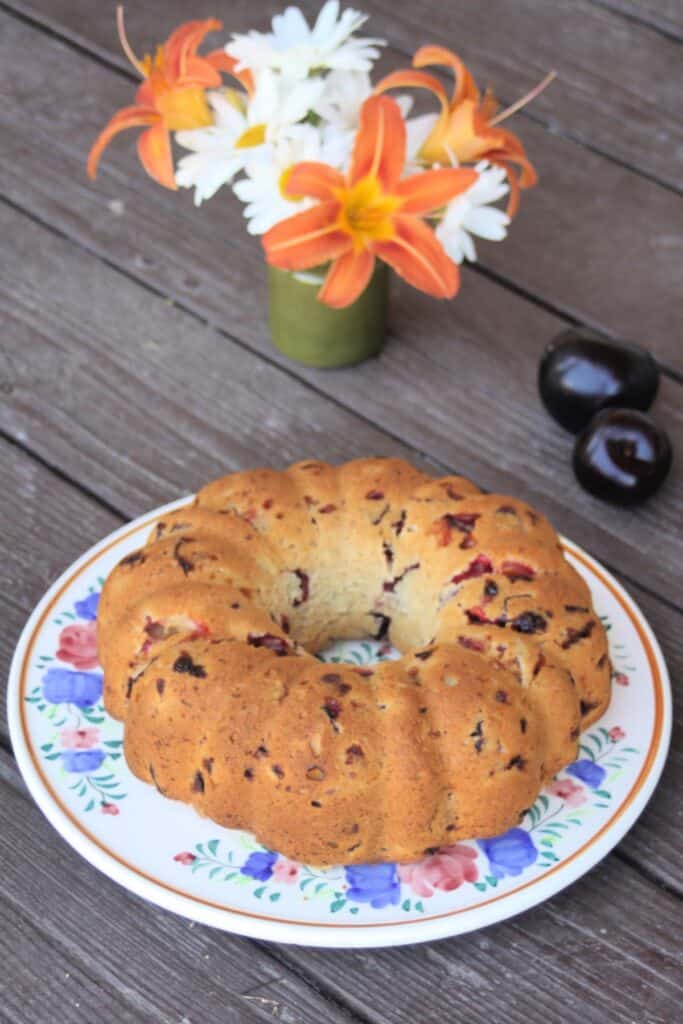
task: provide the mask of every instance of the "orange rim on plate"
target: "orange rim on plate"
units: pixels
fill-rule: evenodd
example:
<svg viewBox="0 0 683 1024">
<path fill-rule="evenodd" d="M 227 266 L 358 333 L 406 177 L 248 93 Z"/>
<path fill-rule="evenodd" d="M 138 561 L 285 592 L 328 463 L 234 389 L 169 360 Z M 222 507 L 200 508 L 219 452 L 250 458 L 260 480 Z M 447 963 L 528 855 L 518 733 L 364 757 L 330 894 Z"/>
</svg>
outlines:
<svg viewBox="0 0 683 1024">
<path fill-rule="evenodd" d="M 372 929 L 416 928 L 427 923 L 479 911 L 483 908 L 510 898 L 561 872 L 592 848 L 627 814 L 649 780 L 649 790 L 643 801 L 643 806 L 653 790 L 663 766 L 669 737 L 664 735 L 666 725 L 670 731 L 670 692 L 663 660 L 655 641 L 632 601 L 612 577 L 584 552 L 562 537 L 562 548 L 601 581 L 623 609 L 637 634 L 648 661 L 654 701 L 654 720 L 649 746 L 640 771 L 630 790 L 613 814 L 584 844 L 562 861 L 545 871 L 541 880 L 537 877 L 474 905 L 405 921 L 344 923 L 305 920 L 260 914 L 203 898 L 160 880 L 113 851 L 87 829 L 79 818 L 65 805 L 45 774 L 32 742 L 26 716 L 25 697 L 27 676 L 36 640 L 44 623 L 64 593 L 91 564 L 133 534 L 155 522 L 162 513 L 181 506 L 185 502 L 174 502 L 116 532 L 105 546 L 99 545 L 54 585 L 56 589 L 34 623 L 30 619 L 16 653 L 25 648 L 18 664 L 12 663 L 10 679 L 17 677 L 18 723 L 15 717 L 17 710 L 12 704 L 9 710 L 10 730 L 19 766 L 23 768 L 17 740 L 22 743 L 32 769 L 44 790 L 42 795 L 27 781 L 34 797 L 55 828 L 60 831 L 58 817 L 47 810 L 45 796 L 78 833 L 105 857 L 97 859 L 97 866 L 106 873 L 105 861 L 112 861 L 134 876 L 182 900 L 223 913 L 303 930 L 322 929 L 357 932 Z M 162 906 L 192 917 L 191 909 L 163 901 Z M 604 852 L 608 852 L 628 829 L 642 809 L 642 806 Z M 551 896 L 584 872 L 570 873 L 566 883 L 553 887 Z M 526 902 L 498 920 L 534 905 L 534 901 Z M 659 771 L 651 779 L 651 773 L 658 754 L 661 760 Z M 153 898 L 138 886 L 132 885 L 133 890 L 147 898 Z M 457 933 L 445 930 L 433 938 Z M 297 940 L 280 934 L 279 941 Z M 20 736 L 13 735 L 17 723 L 20 727 Z M 405 938 L 397 942 L 420 941 L 415 938 Z M 80 853 L 90 859 L 81 844 Z M 356 945 L 369 945 L 374 943 L 359 941 Z M 310 942 L 309 938 L 302 936 L 300 942 Z M 116 880 L 125 884 L 117 871 Z M 258 934 L 253 930 L 245 930 L 245 934 Z"/>
</svg>

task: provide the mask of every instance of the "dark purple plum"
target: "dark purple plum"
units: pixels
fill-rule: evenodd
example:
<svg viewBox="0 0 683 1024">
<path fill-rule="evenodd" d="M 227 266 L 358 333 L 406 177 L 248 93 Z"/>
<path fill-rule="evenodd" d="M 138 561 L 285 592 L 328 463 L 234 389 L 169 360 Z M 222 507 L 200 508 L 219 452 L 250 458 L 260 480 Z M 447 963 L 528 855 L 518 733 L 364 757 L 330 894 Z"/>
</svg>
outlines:
<svg viewBox="0 0 683 1024">
<path fill-rule="evenodd" d="M 642 412 L 630 409 L 606 409 L 596 415 L 576 441 L 573 460 L 574 472 L 582 487 L 600 499 L 622 505 L 634 505 L 647 499 L 657 491 L 667 477 L 672 461 L 672 450 L 668 435 Z"/>
<path fill-rule="evenodd" d="M 595 414 L 606 407 L 634 408 L 646 411 L 651 405 L 658 390 L 659 372 L 654 359 L 646 350 L 636 344 L 624 342 L 611 342 L 586 329 L 570 328 L 558 334 L 546 348 L 539 366 L 539 389 L 541 397 L 550 415 L 573 434 L 584 429 Z"/>
</svg>

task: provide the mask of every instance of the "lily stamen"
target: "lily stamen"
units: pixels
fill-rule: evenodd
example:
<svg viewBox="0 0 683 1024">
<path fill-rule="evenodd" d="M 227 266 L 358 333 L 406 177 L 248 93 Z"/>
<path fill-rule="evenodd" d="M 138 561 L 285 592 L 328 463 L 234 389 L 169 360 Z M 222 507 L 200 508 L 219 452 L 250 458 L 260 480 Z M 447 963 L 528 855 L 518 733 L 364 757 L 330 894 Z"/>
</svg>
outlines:
<svg viewBox="0 0 683 1024">
<path fill-rule="evenodd" d="M 141 77 L 146 77 L 146 71 L 142 63 L 136 56 L 131 47 L 127 37 L 124 21 L 124 10 L 123 5 L 117 5 L 116 12 L 116 22 L 119 40 L 124 53 L 133 67 L 137 70 Z"/>
<path fill-rule="evenodd" d="M 526 94 L 507 108 L 498 114 L 489 121 L 489 126 L 494 126 L 502 122 L 524 107 L 542 93 L 553 80 L 557 78 L 557 72 L 552 70 L 531 90 Z"/>
</svg>

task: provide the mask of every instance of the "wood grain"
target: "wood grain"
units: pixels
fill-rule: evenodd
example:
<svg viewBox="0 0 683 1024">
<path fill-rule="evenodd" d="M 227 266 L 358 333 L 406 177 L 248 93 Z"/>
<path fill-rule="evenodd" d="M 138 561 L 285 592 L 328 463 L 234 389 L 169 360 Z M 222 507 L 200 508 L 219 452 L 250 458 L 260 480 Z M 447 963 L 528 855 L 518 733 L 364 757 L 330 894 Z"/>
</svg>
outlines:
<svg viewBox="0 0 683 1024">
<path fill-rule="evenodd" d="M 26 1024 L 51 1020 L 59 1004 L 59 1018 L 69 1022 L 98 1019 L 174 1022 L 208 1020 L 237 1024 L 276 1019 L 304 1024 L 320 1024 L 321 1020 L 350 1024 L 354 1016 L 306 984 L 296 974 L 250 941 L 199 925 L 162 910 L 127 892 L 91 867 L 61 840 L 25 793 L 9 757 L 1 750 L 0 795 L 4 818 L 0 846 L 3 868 L 1 913 L 12 921 L 8 932 L 17 953 L 22 952 L 21 962 L 4 974 L 3 1001 L 15 1004 L 11 1019 Z M 31 992 L 43 1012 L 32 1014 L 31 1005 L 21 1013 L 21 997 Z M 59 993 L 62 988 L 69 994 L 63 1009 Z M 110 1001 L 122 1003 L 120 1016 Z"/>
<path fill-rule="evenodd" d="M 561 1019 L 564 1024 L 619 1024 L 638 1019 L 639 1007 L 645 1006 L 653 1021 L 673 1020 L 681 988 L 677 968 L 681 956 L 676 937 L 678 902 L 612 856 L 571 889 L 519 918 L 476 934 L 422 946 L 380 951 L 323 951 L 257 944 L 186 922 L 121 890 L 66 847 L 13 780 L 11 763 L 1 750 L 0 798 L 7 820 L 0 836 L 4 900 L 105 989 L 111 985 L 176 1020 L 216 1014 L 228 1024 L 261 1018 L 269 1011 L 243 998 L 255 994 L 283 1005 L 279 1018 L 303 1024 L 348 1019 L 339 1004 L 365 1021 L 379 1024 L 450 1020 L 455 989 L 462 1021 L 485 1005 L 489 1019 L 519 1024 L 539 1024 Z M 648 920 L 647 932 L 634 932 L 633 920 Z M 28 870 L 34 899 L 25 900 Z M 37 959 L 33 964 L 37 979 L 46 965 Z M 106 956 L 102 956 L 97 939 L 106 935 Z M 21 1024 L 33 1024 L 35 1018 L 21 1017 Z"/>
<path fill-rule="evenodd" d="M 595 4 L 613 12 L 617 12 L 631 19 L 641 26 L 648 26 L 661 32 L 671 38 L 683 42 L 683 9 L 678 0 L 590 0 Z"/>
<path fill-rule="evenodd" d="M 131 156 L 133 138 L 113 146 L 92 197 L 82 172 L 86 153 L 97 132 L 116 108 L 130 101 L 130 83 L 70 48 L 5 15 L 2 43 L 18 64 L 8 83 L 8 104 L 1 110 L 5 142 L 1 164 L 4 194 L 61 229 L 93 245 L 92 226 L 109 236 L 99 251 L 116 259 L 115 236 L 125 236 L 130 215 L 135 218 L 136 236 L 131 272 L 159 286 L 159 270 L 175 262 L 179 289 L 160 286 L 176 299 L 197 303 L 202 282 L 208 284 L 228 258 L 261 262 L 255 242 L 246 237 L 238 203 L 228 198 L 214 201 L 197 215 L 188 196 L 171 195 L 146 180 Z M 480 245 L 481 264 L 504 280 L 562 311 L 568 317 L 598 325 L 612 335 L 632 336 L 653 349 L 660 359 L 681 371 L 676 312 L 679 284 L 677 269 L 683 245 L 679 199 L 671 192 L 527 119 L 521 133 L 539 169 L 544 184 L 529 195 L 504 245 Z M 80 32 L 88 31 L 95 8 L 68 4 Z M 45 159 L 64 155 L 64 173 L 46 175 Z M 153 10 L 144 8 L 149 27 L 141 37 L 148 40 L 156 26 Z M 117 218 L 106 204 L 123 202 L 129 217 Z M 406 63 L 403 55 L 390 51 L 386 66 Z M 214 273 L 207 276 L 204 259 L 213 263 Z M 164 236 L 163 246 L 152 246 L 160 231 Z M 18 102 L 24 112 L 19 120 L 13 113 Z M 637 265 L 637 286 L 624 287 L 633 280 Z M 45 187 L 59 178 L 59 189 Z M 104 21 L 98 12 L 93 30 Z M 25 173 L 18 173 L 17 152 Z M 625 214 L 638 209 L 638 218 Z M 187 279 L 198 283 L 188 288 Z"/>
</svg>

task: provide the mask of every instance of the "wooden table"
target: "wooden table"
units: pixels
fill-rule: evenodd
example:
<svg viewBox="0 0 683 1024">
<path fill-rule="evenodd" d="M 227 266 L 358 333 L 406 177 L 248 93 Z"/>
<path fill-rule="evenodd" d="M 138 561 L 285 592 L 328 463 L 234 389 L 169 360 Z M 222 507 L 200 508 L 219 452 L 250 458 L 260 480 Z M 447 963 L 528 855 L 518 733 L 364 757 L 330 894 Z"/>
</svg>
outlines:
<svg viewBox="0 0 683 1024">
<path fill-rule="evenodd" d="M 462 472 L 489 489 L 509 491 L 536 503 L 567 534 L 612 568 L 644 610 L 660 639 L 679 693 L 683 666 L 680 572 L 682 366 L 680 321 L 683 212 L 680 199 L 683 10 L 677 0 L 490 0 L 481 4 L 434 0 L 371 0 L 372 31 L 390 40 L 384 66 L 400 65 L 427 38 L 450 44 L 510 102 L 555 66 L 560 80 L 515 122 L 540 173 L 541 186 L 527 195 L 505 245 L 483 245 L 455 304 L 439 304 L 404 287 L 396 287 L 390 343 L 380 359 L 343 372 L 312 371 L 291 364 L 270 347 L 265 320 L 264 269 L 259 245 L 246 234 L 238 204 L 226 195 L 196 211 L 188 193 L 173 195 L 147 180 L 135 161 L 132 135 L 111 148 L 95 187 L 84 176 L 84 160 L 92 139 L 113 110 L 131 101 L 132 74 L 116 42 L 113 5 L 81 0 L 3 0 L 0 4 L 0 229 L 2 233 L 0 393 L 2 659 L 7 666 L 22 624 L 45 588 L 82 550 L 124 521 L 228 471 L 316 456 L 335 461 L 368 454 L 399 454 L 437 472 Z M 381 951 L 333 952 L 264 944 L 197 926 L 136 899 L 96 872 L 60 839 L 30 800 L 14 765 L 3 716 L 0 728 L 0 960 L 0 1020 L 36 1024 L 51 1021 L 245 1022 L 406 1024 L 479 1020 L 523 1024 L 666 1024 L 680 1019 L 681 737 L 678 731 L 660 788 L 639 823 L 598 868 L 549 902 L 498 927 L 435 944 Z M 579 490 L 570 469 L 571 439 L 545 415 L 536 393 L 536 365 L 543 346 L 557 330 L 574 323 L 594 325 L 612 337 L 629 336 L 651 347 L 664 373 L 655 417 L 678 441 L 678 464 L 661 494 L 635 512 L 608 508 Z M 186 18 L 222 14 L 230 30 L 265 26 L 279 1 L 130 0 L 128 34 L 141 52 Z"/>
</svg>

